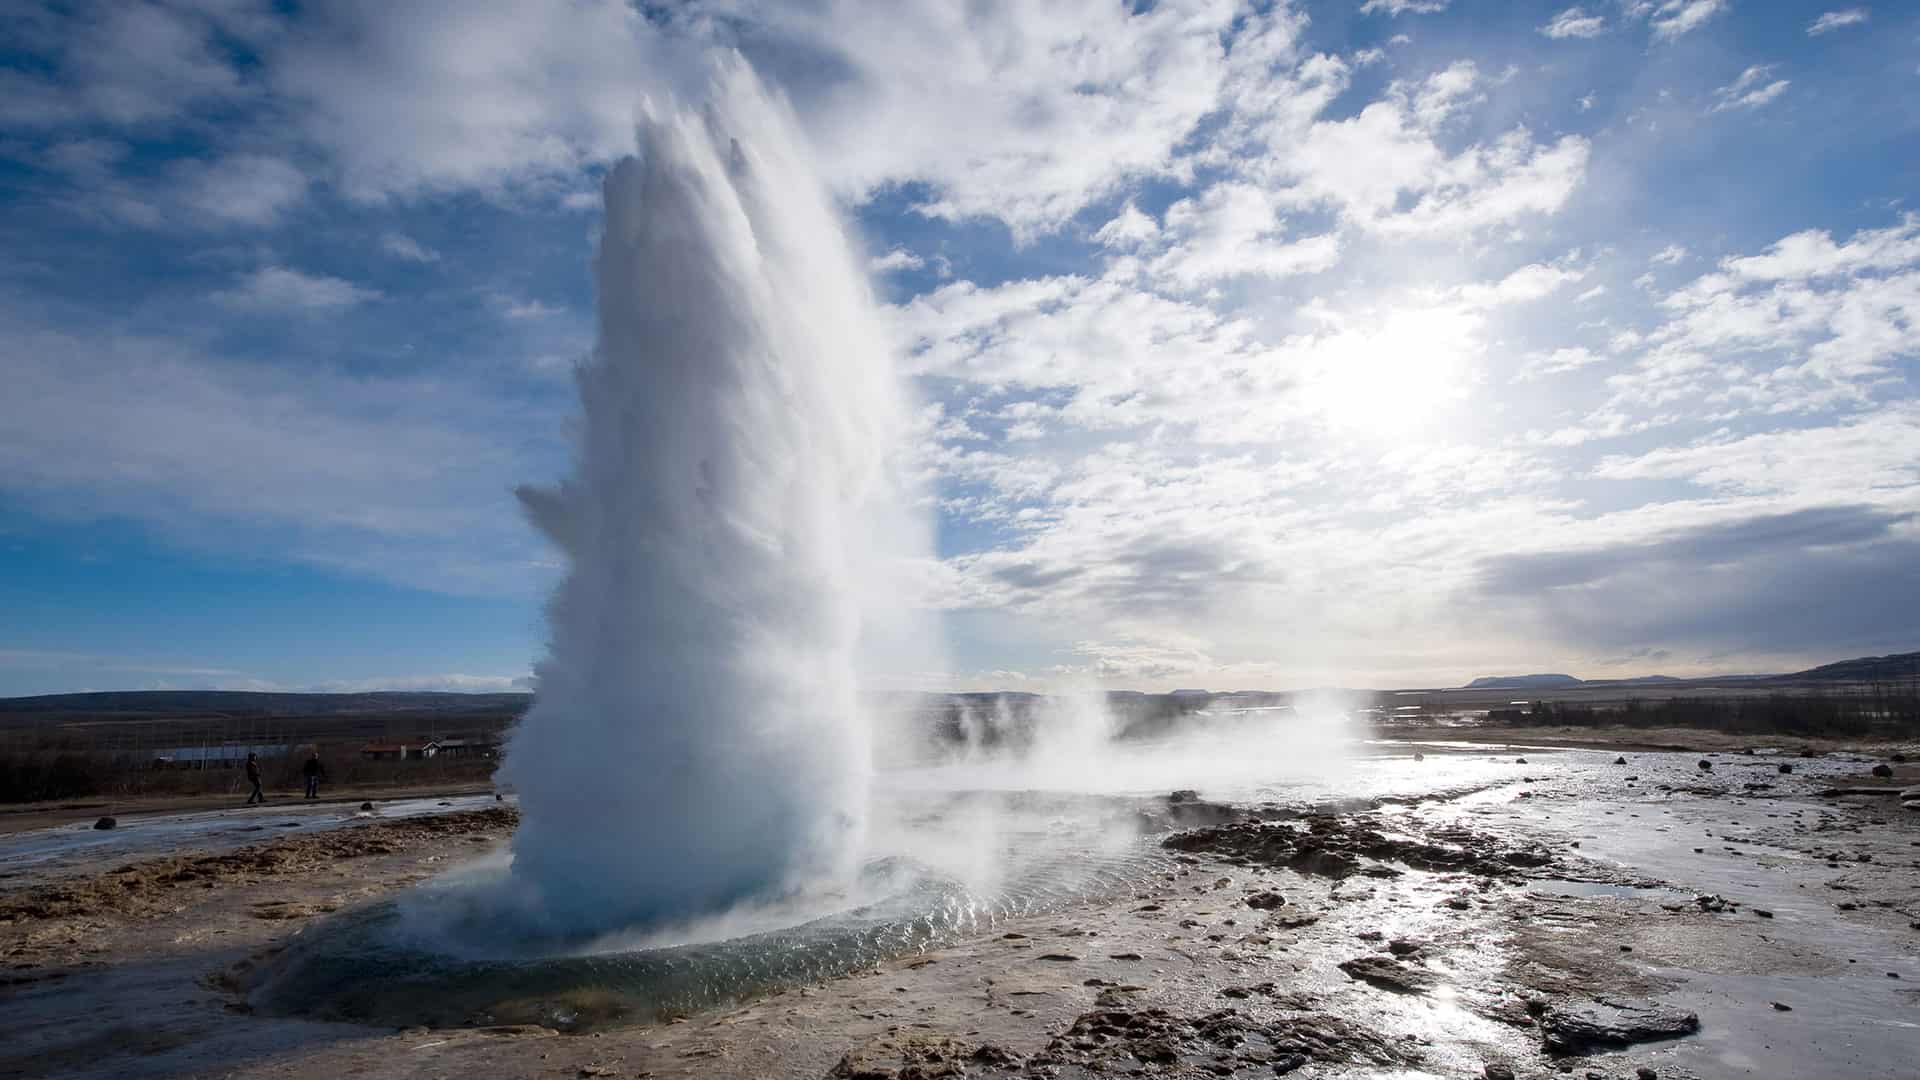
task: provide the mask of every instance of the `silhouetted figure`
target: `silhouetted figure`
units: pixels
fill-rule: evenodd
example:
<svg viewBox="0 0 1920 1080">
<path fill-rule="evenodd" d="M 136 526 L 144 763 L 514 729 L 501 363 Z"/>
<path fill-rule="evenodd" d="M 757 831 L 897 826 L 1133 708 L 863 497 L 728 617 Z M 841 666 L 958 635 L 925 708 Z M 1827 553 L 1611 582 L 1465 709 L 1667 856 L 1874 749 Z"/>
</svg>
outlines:
<svg viewBox="0 0 1920 1080">
<path fill-rule="evenodd" d="M 266 802 L 261 783 L 261 773 L 259 764 L 255 753 L 249 751 L 245 763 L 246 776 L 251 786 L 251 790 L 245 805 Z"/>
<path fill-rule="evenodd" d="M 324 769 L 316 750 L 303 765 L 303 774 L 305 778 L 306 798 L 311 799 L 317 799 L 319 784 L 324 774 Z"/>
</svg>

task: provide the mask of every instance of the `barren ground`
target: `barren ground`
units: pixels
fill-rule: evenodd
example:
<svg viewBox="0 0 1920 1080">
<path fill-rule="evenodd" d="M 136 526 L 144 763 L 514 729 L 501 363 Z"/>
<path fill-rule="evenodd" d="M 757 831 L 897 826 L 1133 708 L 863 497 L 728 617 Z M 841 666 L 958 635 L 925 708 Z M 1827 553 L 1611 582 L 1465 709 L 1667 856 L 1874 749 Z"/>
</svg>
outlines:
<svg viewBox="0 0 1920 1080">
<path fill-rule="evenodd" d="M 1872 779 L 1869 758 L 1712 754 L 1713 770 L 1697 770 L 1700 733 L 1635 733 L 1625 766 L 1606 753 L 1523 751 L 1510 781 L 1463 797 L 1292 822 L 1239 824 L 1179 834 L 1179 866 L 1150 893 L 1000 924 L 991 933 L 851 976 L 665 1022 L 568 1035 L 539 1025 L 392 1030 L 255 1015 L 247 997 L 251 974 L 311 923 L 498 847 L 512 826 L 508 809 L 351 825 L 333 832 L 274 838 L 206 857 L 179 852 L 0 891 L 0 1006 L 8 1020 L 0 1076 L 892 1077 L 1269 1076 L 1573 1076 L 1694 1078 L 1803 1076 L 1906 1077 L 1920 1032 L 1920 814 L 1891 795 L 1821 796 L 1832 787 L 1920 785 L 1920 766 L 1901 764 L 1892 779 Z M 1644 742 L 1697 747 L 1695 755 L 1642 753 Z M 1532 732 L 1500 734 L 1528 747 L 1548 744 Z"/>
</svg>

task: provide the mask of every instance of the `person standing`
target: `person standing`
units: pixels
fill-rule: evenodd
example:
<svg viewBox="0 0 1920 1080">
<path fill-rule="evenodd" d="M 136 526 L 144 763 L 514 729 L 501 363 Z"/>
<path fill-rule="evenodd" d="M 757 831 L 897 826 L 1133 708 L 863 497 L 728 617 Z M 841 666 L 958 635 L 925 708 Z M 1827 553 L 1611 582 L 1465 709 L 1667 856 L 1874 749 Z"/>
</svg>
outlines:
<svg viewBox="0 0 1920 1080">
<path fill-rule="evenodd" d="M 261 782 L 261 771 L 255 752 L 249 752 L 246 757 L 245 766 L 246 777 L 252 787 L 245 805 L 262 804 L 266 801 Z"/>
<path fill-rule="evenodd" d="M 320 760 L 317 749 L 310 754 L 309 759 L 303 764 L 303 772 L 306 790 L 305 797 L 309 799 L 317 799 L 320 780 L 324 774 L 324 768 Z"/>
</svg>

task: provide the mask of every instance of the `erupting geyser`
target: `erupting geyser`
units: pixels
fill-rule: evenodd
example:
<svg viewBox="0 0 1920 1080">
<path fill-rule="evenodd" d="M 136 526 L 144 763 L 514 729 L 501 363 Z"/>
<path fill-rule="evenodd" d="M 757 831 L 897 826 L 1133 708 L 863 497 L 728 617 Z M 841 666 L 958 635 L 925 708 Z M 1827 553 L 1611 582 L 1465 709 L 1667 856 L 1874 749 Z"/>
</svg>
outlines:
<svg viewBox="0 0 1920 1080">
<path fill-rule="evenodd" d="M 512 738 L 502 777 L 519 792 L 522 821 L 513 844 L 513 886 L 545 930 L 579 932 L 695 916 L 847 874 L 860 851 L 871 745 L 855 692 L 855 666 L 870 574 L 902 513 L 886 462 L 907 413 L 866 279 L 782 103 L 770 100 L 738 60 L 723 66 L 706 110 L 657 110 L 642 123 L 640 152 L 606 177 L 604 234 L 597 257 L 599 345 L 577 376 L 584 416 L 576 474 L 557 489 L 521 492 L 532 519 L 566 553 L 571 570 L 552 601 L 550 652 L 539 668 L 538 700 Z"/>
</svg>

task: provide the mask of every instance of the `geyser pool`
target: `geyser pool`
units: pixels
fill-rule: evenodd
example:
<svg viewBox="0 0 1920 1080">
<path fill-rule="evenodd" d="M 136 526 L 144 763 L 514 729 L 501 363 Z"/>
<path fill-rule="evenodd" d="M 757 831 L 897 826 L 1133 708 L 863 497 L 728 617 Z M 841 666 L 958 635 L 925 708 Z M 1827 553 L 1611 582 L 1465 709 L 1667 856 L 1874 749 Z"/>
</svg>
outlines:
<svg viewBox="0 0 1920 1080">
<path fill-rule="evenodd" d="M 537 701 L 511 738 L 501 779 L 519 792 L 522 815 L 502 909 L 528 933 L 557 935 L 661 923 L 851 877 L 860 858 L 871 745 L 855 689 L 855 657 L 874 576 L 912 535 L 887 465 L 906 412 L 866 279 L 786 114 L 738 60 L 719 64 L 708 108 L 655 110 L 641 125 L 641 150 L 605 178 L 605 225 L 596 260 L 599 344 L 577 375 L 583 416 L 576 473 L 555 489 L 521 492 L 531 517 L 565 554 L 570 570 L 550 605 L 550 652 L 538 668 Z"/>
</svg>

